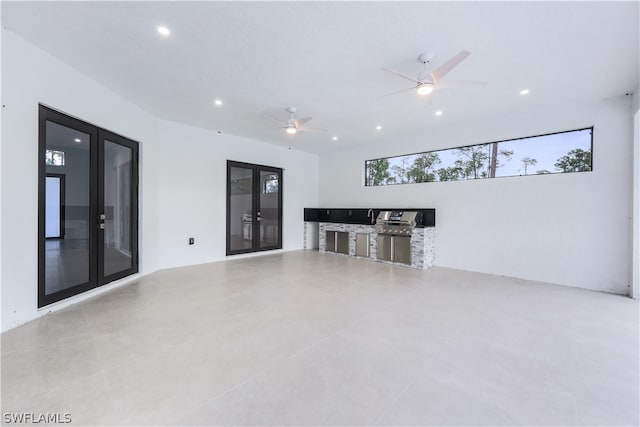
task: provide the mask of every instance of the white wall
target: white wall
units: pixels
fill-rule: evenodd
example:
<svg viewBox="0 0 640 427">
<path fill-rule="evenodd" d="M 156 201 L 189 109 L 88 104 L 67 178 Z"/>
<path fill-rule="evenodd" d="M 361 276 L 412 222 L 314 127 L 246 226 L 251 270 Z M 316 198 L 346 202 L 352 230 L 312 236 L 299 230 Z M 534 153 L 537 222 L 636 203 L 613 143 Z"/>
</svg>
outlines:
<svg viewBox="0 0 640 427">
<path fill-rule="evenodd" d="M 283 168 L 283 250 L 302 249 L 304 239 L 303 208 L 317 205 L 318 201 L 318 159 L 316 155 L 283 148 L 240 137 L 222 134 L 173 122 L 161 121 L 159 128 L 160 156 L 159 205 L 162 254 L 159 261 L 162 268 L 216 261 L 225 259 L 226 235 L 226 161 L 231 160 Z M 186 243 L 189 237 L 195 237 L 195 245 L 190 246 Z"/>
<path fill-rule="evenodd" d="M 158 269 L 157 204 L 157 192 L 155 188 L 157 179 L 157 120 L 151 115 L 9 31 L 2 29 L 2 161 L 1 168 L 2 244 L 1 274 L 2 288 L 2 331 L 34 318 L 49 310 L 37 311 L 37 213 L 38 191 L 37 177 L 38 135 L 38 103 L 42 103 L 92 123 L 141 142 L 140 187 L 140 230 L 141 252 L 140 268 L 142 274 Z M 65 305 L 86 296 L 69 299 Z"/>
<path fill-rule="evenodd" d="M 438 128 L 408 138 L 320 156 L 320 207 L 413 207 L 436 208 L 436 265 L 497 274 L 625 294 L 629 292 L 631 253 L 632 129 L 631 100 L 626 96 L 606 102 L 600 102 L 589 105 L 565 105 Z M 541 134 L 587 127 L 594 125 L 594 172 L 503 178 L 488 180 L 428 183 L 381 187 L 363 187 L 364 160 Z"/>
<path fill-rule="evenodd" d="M 119 285 L 124 281 L 117 282 L 38 310 L 37 305 L 37 209 L 38 102 L 140 142 L 140 275 L 152 272 L 160 268 L 194 264 L 225 259 L 226 203 L 226 159 L 230 159 L 284 168 L 283 250 L 301 249 L 303 244 L 303 208 L 318 205 L 318 156 L 283 148 L 253 140 L 221 134 L 157 119 L 135 105 L 7 30 L 2 29 L 2 125 L 1 202 L 1 235 L 2 331 L 6 330 L 58 308 L 71 304 Z M 187 237 L 196 237 L 195 246 L 187 246 Z"/>
<path fill-rule="evenodd" d="M 4 330 L 3 314 L 2 299 L 3 280 L 2 279 L 2 249 L 3 233 L 2 229 L 3 219 L 3 214 L 2 191 L 5 180 L 3 178 L 2 168 L 3 160 L 2 151 L 3 153 L 4 130 L 2 124 L 3 123 L 2 116 L 4 108 L 0 104 L 0 327 L 0 332 Z M 4 71 L 2 66 L 4 59 L 0 54 L 0 97 L 3 103 L 4 97 L 2 94 L 2 87 L 4 79 Z M 4 46 L 3 41 L 4 31 L 0 27 L 0 47 Z M 2 12 L 0 7 L 0 17 Z"/>
<path fill-rule="evenodd" d="M 2 30 L 2 118 L 0 226 L 1 242 L 2 331 L 31 319 L 49 310 L 37 311 L 37 181 L 38 103 L 42 103 L 141 142 L 140 187 L 140 233 L 141 275 L 163 268 L 225 259 L 225 184 L 227 159 L 280 167 L 284 168 L 284 251 L 303 248 L 303 208 L 315 206 L 343 207 L 398 206 L 435 207 L 437 211 L 437 265 L 500 274 L 621 293 L 628 292 L 631 268 L 632 118 L 629 98 L 586 105 L 565 105 L 434 130 L 390 144 L 379 144 L 319 157 L 239 137 L 221 134 L 158 119 L 7 30 Z M 363 187 L 363 164 L 365 159 L 450 147 L 584 127 L 594 125 L 594 172 L 587 173 L 369 188 Z M 65 304 L 75 302 L 96 291 L 70 299 Z M 195 246 L 187 246 L 187 237 L 196 237 Z"/>
<path fill-rule="evenodd" d="M 634 103 L 635 114 L 634 117 L 633 168 L 633 230 L 632 269 L 632 285 L 631 296 L 634 298 L 640 298 L 640 110 L 637 106 L 637 103 Z M 640 98 L 640 93 L 636 93 L 635 98 Z"/>
</svg>

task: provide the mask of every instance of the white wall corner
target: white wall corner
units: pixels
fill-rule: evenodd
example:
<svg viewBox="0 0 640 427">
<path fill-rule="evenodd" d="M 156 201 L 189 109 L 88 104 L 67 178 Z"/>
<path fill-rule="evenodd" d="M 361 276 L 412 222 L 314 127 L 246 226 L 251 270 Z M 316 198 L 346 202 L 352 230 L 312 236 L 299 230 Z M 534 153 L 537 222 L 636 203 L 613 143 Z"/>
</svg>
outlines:
<svg viewBox="0 0 640 427">
<path fill-rule="evenodd" d="M 632 264 L 632 278 L 631 283 L 630 296 L 635 299 L 640 298 L 640 108 L 636 108 L 634 118 L 633 153 L 633 217 L 632 221 L 633 233 Z M 635 98 L 640 98 L 637 93 Z"/>
<path fill-rule="evenodd" d="M 2 295 L 2 273 L 1 275 L 2 267 L 2 231 L 2 197 L 0 197 L 0 299 Z M 2 145 L 5 140 L 2 136 L 2 124 L 3 122 L 2 117 L 4 113 L 4 107 L 0 106 L 1 109 L 0 114 L 0 189 L 2 189 L 2 175 L 1 171 L 2 167 Z M 2 55 L 0 55 L 0 99 L 5 99 L 2 95 L 2 74 L 3 64 Z M 1 331 L 2 317 L 2 304 L 0 304 L 0 329 Z M 3 33 L 4 32 L 0 31 L 0 46 L 2 46 L 2 41 Z M 1 8 L 0 10 L 0 16 L 1 14 Z"/>
</svg>

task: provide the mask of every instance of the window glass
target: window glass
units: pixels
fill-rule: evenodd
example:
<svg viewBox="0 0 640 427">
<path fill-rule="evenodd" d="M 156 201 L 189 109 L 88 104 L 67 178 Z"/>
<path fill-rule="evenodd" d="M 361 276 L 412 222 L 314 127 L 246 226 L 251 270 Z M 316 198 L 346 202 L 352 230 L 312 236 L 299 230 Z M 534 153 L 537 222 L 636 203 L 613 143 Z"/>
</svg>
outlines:
<svg viewBox="0 0 640 427">
<path fill-rule="evenodd" d="M 370 186 L 492 178 L 514 176 L 592 171 L 592 128 L 591 128 L 475 145 L 365 161 L 365 185 Z"/>
<path fill-rule="evenodd" d="M 276 174 L 269 174 L 264 181 L 264 185 L 263 192 L 264 194 L 271 193 L 277 193 L 279 188 L 278 183 L 278 175 Z"/>
<path fill-rule="evenodd" d="M 64 151 L 47 149 L 45 152 L 45 164 L 48 166 L 65 166 L 65 155 Z"/>
</svg>

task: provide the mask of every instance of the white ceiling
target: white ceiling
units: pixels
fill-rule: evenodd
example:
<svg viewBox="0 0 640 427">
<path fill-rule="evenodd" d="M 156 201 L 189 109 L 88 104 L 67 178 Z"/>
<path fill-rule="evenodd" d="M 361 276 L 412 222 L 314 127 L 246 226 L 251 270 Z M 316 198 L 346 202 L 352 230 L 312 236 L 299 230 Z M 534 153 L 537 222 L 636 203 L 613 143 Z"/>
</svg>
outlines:
<svg viewBox="0 0 640 427">
<path fill-rule="evenodd" d="M 468 121 L 547 104 L 589 101 L 621 95 L 639 89 L 639 2 L 155 2 L 2 2 L 2 25 L 161 118 L 313 152 L 324 152 L 414 134 L 429 127 Z M 413 90 L 377 101 L 378 96 L 411 86 L 410 82 L 380 70 L 383 65 L 415 76 L 422 68 L 416 57 L 423 52 L 432 54 L 435 66 L 464 49 L 473 53 L 444 79 L 488 80 L 488 86 L 437 90 L 431 100 L 418 97 Z M 300 133 L 291 137 L 263 115 L 288 119 L 288 106 L 296 106 L 300 116 L 312 115 L 310 126 L 330 129 L 328 133 Z M 157 25 L 167 26 L 173 33 L 166 39 L 158 34 Z M 222 108 L 213 105 L 214 97 L 224 101 Z M 526 97 L 518 94 L 523 87 L 531 90 Z M 443 110 L 441 118 L 434 115 L 436 110 Z"/>
</svg>

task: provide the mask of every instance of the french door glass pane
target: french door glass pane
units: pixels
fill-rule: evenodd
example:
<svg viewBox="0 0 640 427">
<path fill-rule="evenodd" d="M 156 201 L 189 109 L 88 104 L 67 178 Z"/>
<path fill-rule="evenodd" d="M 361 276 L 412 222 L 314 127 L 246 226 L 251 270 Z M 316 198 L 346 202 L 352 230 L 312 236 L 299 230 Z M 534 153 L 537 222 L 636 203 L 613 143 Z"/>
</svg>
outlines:
<svg viewBox="0 0 640 427">
<path fill-rule="evenodd" d="M 279 202 L 280 180 L 279 174 L 271 171 L 260 170 L 260 248 L 277 246 L 279 238 Z"/>
<path fill-rule="evenodd" d="M 48 295 L 89 281 L 90 263 L 90 147 L 90 135 L 51 121 L 46 121 L 46 147 L 47 151 L 46 172 L 65 176 L 65 188 L 45 185 L 45 212 L 55 210 L 54 204 L 60 197 L 51 193 L 64 191 L 65 201 L 63 208 L 64 217 L 63 234 L 58 238 L 45 240 L 45 294 Z M 60 223 L 58 218 L 45 215 L 45 230 L 50 230 Z M 46 221 L 57 223 L 52 224 Z"/>
<path fill-rule="evenodd" d="M 131 216 L 132 168 L 133 153 L 131 148 L 106 140 L 104 144 L 104 237 L 104 277 L 121 271 L 130 269 L 132 265 L 132 257 L 131 234 L 132 220 Z"/>
<path fill-rule="evenodd" d="M 230 203 L 229 236 L 230 250 L 232 251 L 252 248 L 253 232 L 253 172 L 252 168 L 230 167 Z"/>
</svg>

